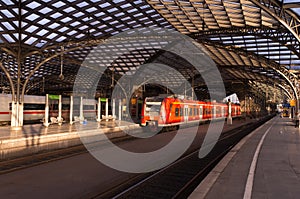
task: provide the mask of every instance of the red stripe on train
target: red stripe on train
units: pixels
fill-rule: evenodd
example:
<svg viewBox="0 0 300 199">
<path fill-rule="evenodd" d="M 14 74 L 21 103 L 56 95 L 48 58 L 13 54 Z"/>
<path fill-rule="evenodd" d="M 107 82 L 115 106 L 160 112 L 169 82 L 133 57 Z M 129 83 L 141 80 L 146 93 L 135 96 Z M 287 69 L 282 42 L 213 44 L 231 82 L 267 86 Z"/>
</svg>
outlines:
<svg viewBox="0 0 300 199">
<path fill-rule="evenodd" d="M 43 111 L 39 111 L 41 112 L 23 112 L 23 114 L 42 114 L 46 113 Z M 2 113 L 2 115 L 6 115 L 12 113 L 10 112 L 0 112 L 0 116 Z M 90 110 L 92 111 L 83 111 L 86 112 L 95 112 L 95 110 Z M 52 112 L 56 112 L 58 111 L 54 111 Z"/>
<path fill-rule="evenodd" d="M 44 114 L 46 112 L 43 111 L 39 111 L 41 112 L 23 112 L 23 114 Z"/>
<path fill-rule="evenodd" d="M 23 112 L 23 114 L 43 114 L 46 112 Z M 11 113 L 12 112 L 0 112 L 0 114 L 7 115 Z"/>
</svg>

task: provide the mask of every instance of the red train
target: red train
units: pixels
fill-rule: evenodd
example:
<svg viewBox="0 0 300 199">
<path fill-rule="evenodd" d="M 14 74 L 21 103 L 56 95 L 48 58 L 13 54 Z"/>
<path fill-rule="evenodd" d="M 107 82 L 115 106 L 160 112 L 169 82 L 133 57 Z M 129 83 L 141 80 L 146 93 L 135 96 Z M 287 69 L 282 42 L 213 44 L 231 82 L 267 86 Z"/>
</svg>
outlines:
<svg viewBox="0 0 300 199">
<path fill-rule="evenodd" d="M 228 115 L 228 105 L 223 103 L 217 103 L 198 101 L 191 100 L 181 99 L 174 97 L 161 97 L 150 97 L 145 99 L 144 105 L 142 109 L 141 118 L 141 126 L 156 125 L 154 126 L 160 127 L 177 126 L 181 124 L 193 123 L 223 118 L 226 118 Z M 241 116 L 241 112 L 240 105 L 232 104 L 231 107 L 232 118 Z"/>
</svg>

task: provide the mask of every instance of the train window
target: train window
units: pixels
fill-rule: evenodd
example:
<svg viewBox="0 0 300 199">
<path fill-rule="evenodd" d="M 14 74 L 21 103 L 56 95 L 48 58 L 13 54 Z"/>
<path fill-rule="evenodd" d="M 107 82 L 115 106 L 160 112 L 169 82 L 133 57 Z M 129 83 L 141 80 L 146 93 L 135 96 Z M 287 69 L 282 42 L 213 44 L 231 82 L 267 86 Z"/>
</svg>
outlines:
<svg viewBox="0 0 300 199">
<path fill-rule="evenodd" d="M 50 104 L 49 106 L 50 110 L 58 110 L 58 104 Z"/>
<path fill-rule="evenodd" d="M 150 110 L 148 111 L 153 112 L 160 112 L 161 105 L 152 105 L 151 107 L 150 105 Z M 147 106 L 148 106 L 148 105 L 147 104 Z"/>
<path fill-rule="evenodd" d="M 83 105 L 83 110 L 95 110 L 95 106 L 93 105 Z"/>
<path fill-rule="evenodd" d="M 196 108 L 194 108 L 194 115 L 197 116 L 198 114 L 198 109 Z"/>
<path fill-rule="evenodd" d="M 45 110 L 45 104 L 37 104 L 25 103 L 24 106 L 24 110 Z"/>
<path fill-rule="evenodd" d="M 76 104 L 77 105 L 73 105 L 73 110 L 79 110 L 80 108 L 80 106 Z"/>
<path fill-rule="evenodd" d="M 70 105 L 68 104 L 62 104 L 62 110 L 69 110 L 70 109 Z"/>
<path fill-rule="evenodd" d="M 216 114 L 221 114 L 221 107 L 216 107 Z"/>
<path fill-rule="evenodd" d="M 37 104 L 25 103 L 23 109 L 24 110 L 45 110 L 45 104 Z M 12 110 L 12 103 L 9 103 L 9 110 Z"/>
<path fill-rule="evenodd" d="M 191 108 L 189 108 L 189 116 L 192 116 L 193 114 L 193 109 Z"/>
<path fill-rule="evenodd" d="M 178 117 L 179 115 L 179 108 L 175 108 L 175 116 Z"/>
<path fill-rule="evenodd" d="M 184 112 L 182 107 L 181 109 L 180 107 L 180 116 L 183 116 L 183 112 Z"/>
<path fill-rule="evenodd" d="M 205 111 L 205 115 L 211 114 L 211 110 L 209 108 L 205 108 L 204 113 Z"/>
</svg>

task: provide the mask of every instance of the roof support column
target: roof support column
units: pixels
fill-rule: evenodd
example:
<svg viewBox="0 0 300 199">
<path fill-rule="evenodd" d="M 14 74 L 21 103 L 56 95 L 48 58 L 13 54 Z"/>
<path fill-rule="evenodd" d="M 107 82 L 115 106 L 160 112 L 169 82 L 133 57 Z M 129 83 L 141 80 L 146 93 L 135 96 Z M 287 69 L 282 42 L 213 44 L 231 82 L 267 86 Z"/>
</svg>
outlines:
<svg viewBox="0 0 300 199">
<path fill-rule="evenodd" d="M 16 95 L 12 100 L 12 105 L 11 124 L 11 129 L 13 130 L 17 130 L 22 128 L 23 124 L 23 105 L 24 93 L 21 97 L 20 89 L 21 83 L 21 72 L 22 60 L 21 55 L 22 45 L 21 47 L 22 41 L 22 0 L 19 0 L 18 7 L 18 12 L 19 18 L 18 23 L 19 29 L 18 40 L 18 44 L 17 63 L 18 67 L 17 76 Z"/>
</svg>

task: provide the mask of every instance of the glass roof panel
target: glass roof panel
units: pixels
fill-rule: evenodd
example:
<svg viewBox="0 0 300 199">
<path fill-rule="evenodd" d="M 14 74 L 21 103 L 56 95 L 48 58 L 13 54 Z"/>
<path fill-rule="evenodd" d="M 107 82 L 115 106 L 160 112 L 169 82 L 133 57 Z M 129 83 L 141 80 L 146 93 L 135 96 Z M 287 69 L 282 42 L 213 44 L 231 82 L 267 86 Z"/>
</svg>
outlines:
<svg viewBox="0 0 300 199">
<path fill-rule="evenodd" d="M 111 5 L 111 4 L 107 2 L 105 3 L 100 5 L 101 8 L 105 8 Z"/>
<path fill-rule="evenodd" d="M 73 8 L 74 7 L 68 7 L 62 11 L 65 11 L 63 12 L 69 13 L 77 9 Z"/>
<path fill-rule="evenodd" d="M 84 13 L 80 12 L 76 13 L 73 15 L 78 18 L 84 15 Z"/>
<path fill-rule="evenodd" d="M 38 24 L 45 25 L 51 21 L 47 19 L 43 19 L 37 23 L 40 23 Z"/>
<path fill-rule="evenodd" d="M 55 19 L 56 19 L 62 16 L 64 14 L 57 12 L 51 15 L 51 17 Z"/>
<path fill-rule="evenodd" d="M 33 1 L 35 2 L 32 2 L 26 5 L 26 7 L 28 7 L 32 9 L 34 9 L 40 6 L 41 4 L 37 2 Z"/>
<path fill-rule="evenodd" d="M 59 8 L 67 4 L 61 1 L 59 1 L 53 4 L 52 5 L 57 8 Z"/>
<path fill-rule="evenodd" d="M 47 7 L 46 7 L 38 11 L 41 12 L 39 13 L 46 14 L 52 11 L 53 10 Z"/>
<path fill-rule="evenodd" d="M 14 5 L 14 3 L 10 0 L 3 0 L 1 1 L 7 5 Z"/>
<path fill-rule="evenodd" d="M 34 37 L 31 37 L 24 42 L 29 45 L 30 45 L 36 41 L 38 39 Z"/>
<path fill-rule="evenodd" d="M 15 17 L 12 13 L 7 10 L 1 10 L 2 13 L 8 18 L 14 18 Z"/>
<path fill-rule="evenodd" d="M 26 19 L 33 21 L 38 18 L 40 17 L 36 14 L 32 13 L 32 14 L 26 17 Z"/>
<path fill-rule="evenodd" d="M 52 30 L 53 29 L 57 27 L 61 25 L 57 23 L 54 23 L 49 26 Z"/>
<path fill-rule="evenodd" d="M 16 41 L 8 34 L 2 34 L 2 35 L 7 41 L 12 43 Z"/>
<path fill-rule="evenodd" d="M 2 23 L 6 28 L 8 30 L 15 30 L 15 29 L 10 23 L 6 22 L 2 22 Z"/>
</svg>

